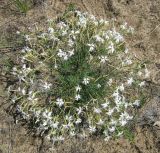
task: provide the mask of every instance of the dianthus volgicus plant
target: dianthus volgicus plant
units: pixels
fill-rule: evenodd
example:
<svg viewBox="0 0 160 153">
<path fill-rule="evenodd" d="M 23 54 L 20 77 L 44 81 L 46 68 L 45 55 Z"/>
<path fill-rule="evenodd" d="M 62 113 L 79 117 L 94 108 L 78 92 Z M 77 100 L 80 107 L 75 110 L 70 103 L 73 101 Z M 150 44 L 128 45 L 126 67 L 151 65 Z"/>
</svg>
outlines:
<svg viewBox="0 0 160 153">
<path fill-rule="evenodd" d="M 134 108 L 140 106 L 144 96 L 143 91 L 145 84 L 144 79 L 149 76 L 149 72 L 145 65 L 141 63 L 132 52 L 128 49 L 128 45 L 124 38 L 128 35 L 132 35 L 134 29 L 125 23 L 121 25 L 117 24 L 115 20 L 107 21 L 103 19 L 99 19 L 89 14 L 75 10 L 66 12 L 56 20 L 48 20 L 47 27 L 31 29 L 27 34 L 19 33 L 25 37 L 25 45 L 17 59 L 19 63 L 14 66 L 11 72 L 13 76 L 17 81 L 14 85 L 8 86 L 9 98 L 14 108 L 17 115 L 17 121 L 22 121 L 27 124 L 30 130 L 36 135 L 45 137 L 53 142 L 62 141 L 67 137 L 81 136 L 83 137 L 95 134 L 100 134 L 107 142 L 110 138 L 122 136 L 127 123 L 134 118 Z"/>
</svg>

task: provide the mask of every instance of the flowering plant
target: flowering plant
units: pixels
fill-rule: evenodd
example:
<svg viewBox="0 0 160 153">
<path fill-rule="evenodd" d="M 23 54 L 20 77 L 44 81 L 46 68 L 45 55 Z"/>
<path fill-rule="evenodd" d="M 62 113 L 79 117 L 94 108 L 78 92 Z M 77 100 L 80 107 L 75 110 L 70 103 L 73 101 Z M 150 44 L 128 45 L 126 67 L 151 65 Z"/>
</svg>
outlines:
<svg viewBox="0 0 160 153">
<path fill-rule="evenodd" d="M 107 140 L 114 136 L 121 136 L 128 121 L 132 120 L 134 115 L 132 111 L 134 107 L 138 107 L 143 97 L 143 88 L 145 85 L 144 78 L 148 77 L 149 73 L 146 67 L 140 63 L 132 52 L 129 51 L 125 38 L 127 35 L 131 35 L 135 30 L 125 23 L 119 26 L 114 20 L 108 21 L 102 19 L 98 19 L 92 15 L 75 10 L 66 12 L 56 20 L 48 20 L 47 28 L 41 29 L 37 27 L 26 34 L 22 34 L 25 39 L 25 46 L 22 50 L 18 59 L 19 64 L 13 67 L 11 72 L 18 81 L 8 89 L 9 93 L 9 98 L 17 114 L 17 121 L 22 120 L 27 124 L 34 134 L 46 137 L 54 142 L 63 140 L 67 136 L 86 136 L 97 132 Z"/>
</svg>

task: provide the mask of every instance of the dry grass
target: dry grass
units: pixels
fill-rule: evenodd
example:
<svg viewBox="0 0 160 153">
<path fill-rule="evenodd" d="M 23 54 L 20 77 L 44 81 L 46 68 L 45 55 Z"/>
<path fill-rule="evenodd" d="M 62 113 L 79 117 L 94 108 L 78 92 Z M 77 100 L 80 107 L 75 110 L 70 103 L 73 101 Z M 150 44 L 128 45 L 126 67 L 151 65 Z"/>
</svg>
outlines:
<svg viewBox="0 0 160 153">
<path fill-rule="evenodd" d="M 18 45 L 18 41 L 15 35 L 15 31 L 25 29 L 26 27 L 31 26 L 35 23 L 44 25 L 43 23 L 47 17 L 52 17 L 63 12 L 63 11 L 70 2 L 75 3 L 80 8 L 96 15 L 108 18 L 112 17 L 116 17 L 119 22 L 125 20 L 135 27 L 136 31 L 135 37 L 131 40 L 132 48 L 140 57 L 148 59 L 152 62 L 152 67 L 153 75 L 149 81 L 154 83 L 151 84 L 154 103 L 155 108 L 159 107 L 157 103 L 160 93 L 160 81 L 159 76 L 160 70 L 159 66 L 160 62 L 160 27 L 156 27 L 160 22 L 160 1 L 158 0 L 153 1 L 145 0 L 140 1 L 138 0 L 99 0 L 100 1 L 92 0 L 47 0 L 28 11 L 26 16 L 15 11 L 8 0 L 0 0 L 0 5 L 0 67 L 7 57 L 3 52 L 9 52 L 8 56 L 13 58 L 16 56 L 14 50 Z M 69 140 L 59 146 L 54 151 L 51 145 L 46 142 L 42 145 L 40 140 L 35 139 L 27 134 L 26 135 L 26 130 L 19 125 L 15 125 L 12 117 L 6 114 L 5 109 L 8 105 L 1 105 L 5 101 L 4 86 L 5 88 L 4 78 L 0 77 L 1 82 L 0 87 L 0 153 L 37 153 L 41 152 L 66 153 L 156 153 L 160 152 L 160 132 L 154 127 L 146 121 L 147 124 L 143 124 L 143 128 L 139 128 L 137 124 L 135 131 L 135 138 L 132 143 L 125 139 L 120 139 L 115 141 L 105 142 L 99 138 L 91 138 L 88 140 Z M 149 102 L 140 112 L 143 116 L 145 111 L 151 108 L 153 103 Z M 154 118 L 154 120 L 160 120 L 159 118 Z"/>
</svg>

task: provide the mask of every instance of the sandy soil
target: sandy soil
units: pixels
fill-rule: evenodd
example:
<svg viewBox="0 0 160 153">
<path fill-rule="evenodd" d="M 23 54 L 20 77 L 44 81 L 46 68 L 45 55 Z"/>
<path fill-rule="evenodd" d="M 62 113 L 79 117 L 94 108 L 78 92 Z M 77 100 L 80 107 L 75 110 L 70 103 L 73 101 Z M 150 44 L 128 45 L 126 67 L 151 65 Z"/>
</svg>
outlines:
<svg viewBox="0 0 160 153">
<path fill-rule="evenodd" d="M 5 84 L 2 77 L 0 77 L 1 84 L 0 85 L 0 153 L 34 153 L 43 152 L 47 153 L 51 152 L 56 153 L 160 153 L 160 123 L 159 125 L 160 117 L 160 0 L 95 0 L 36 0 L 36 4 L 32 9 L 28 11 L 26 16 L 16 11 L 14 6 L 7 0 L 1 0 L 0 5 L 0 67 L 7 56 L 3 53 L 7 50 L 11 51 L 9 56 L 14 56 L 14 49 L 18 44 L 15 33 L 17 30 L 21 30 L 36 23 L 42 25 L 47 18 L 54 17 L 63 12 L 70 2 L 74 3 L 79 9 L 86 11 L 100 17 L 111 19 L 112 18 L 116 18 L 118 22 L 126 21 L 135 28 L 135 36 L 130 40 L 132 50 L 140 57 L 146 60 L 151 60 L 152 75 L 149 81 L 151 83 L 150 87 L 152 90 L 152 99 L 140 110 L 139 115 L 140 113 L 135 129 L 135 139 L 131 142 L 123 138 L 115 141 L 105 142 L 99 138 L 91 138 L 87 140 L 69 140 L 55 149 L 50 145 L 46 143 L 42 146 L 40 140 L 37 140 L 27 135 L 26 132 L 19 124 L 15 125 L 12 118 L 4 112 L 7 105 L 3 105 L 5 101 L 5 95 L 4 90 Z M 39 1 L 44 1 L 39 5 Z"/>
</svg>

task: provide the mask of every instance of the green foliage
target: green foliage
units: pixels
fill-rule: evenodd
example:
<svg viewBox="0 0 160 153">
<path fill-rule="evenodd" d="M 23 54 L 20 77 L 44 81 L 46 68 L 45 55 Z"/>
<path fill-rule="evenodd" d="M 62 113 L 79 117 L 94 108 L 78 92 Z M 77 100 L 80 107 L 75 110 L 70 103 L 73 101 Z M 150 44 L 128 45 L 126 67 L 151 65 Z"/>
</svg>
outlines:
<svg viewBox="0 0 160 153">
<path fill-rule="evenodd" d="M 38 27 L 32 29 L 26 34 L 21 34 L 24 36 L 26 43 L 19 56 L 18 64 L 11 70 L 11 74 L 19 80 L 18 82 L 9 88 L 9 93 L 13 93 L 9 97 L 16 110 L 17 114 L 37 135 L 46 137 L 54 142 L 64 140 L 64 136 L 73 136 L 78 135 L 84 137 L 96 133 L 102 134 L 107 142 L 112 137 L 119 137 L 123 134 L 130 139 L 133 137 L 126 127 L 128 122 L 133 119 L 134 114 L 129 114 L 128 110 L 132 110 L 140 105 L 144 90 L 145 83 L 143 79 L 149 76 L 149 72 L 145 65 L 143 68 L 140 60 L 139 62 L 132 53 L 128 51 L 127 44 L 125 40 L 125 36 L 133 33 L 133 28 L 125 24 L 119 25 L 114 21 L 107 21 L 103 19 L 97 19 L 92 15 L 75 10 L 73 6 L 56 20 L 48 20 L 48 27 L 40 30 Z"/>
<path fill-rule="evenodd" d="M 17 9 L 22 13 L 26 14 L 30 8 L 30 4 L 31 4 L 30 0 L 12 0 Z"/>
<path fill-rule="evenodd" d="M 75 11 L 76 8 L 74 3 L 70 3 L 67 10 L 66 9 L 66 13 L 68 11 Z"/>
<path fill-rule="evenodd" d="M 6 59 L 5 57 L 5 60 L 3 64 L 4 66 L 5 71 L 9 73 L 13 68 L 14 66 L 13 60 L 12 62 L 11 58 L 7 57 Z"/>
</svg>

